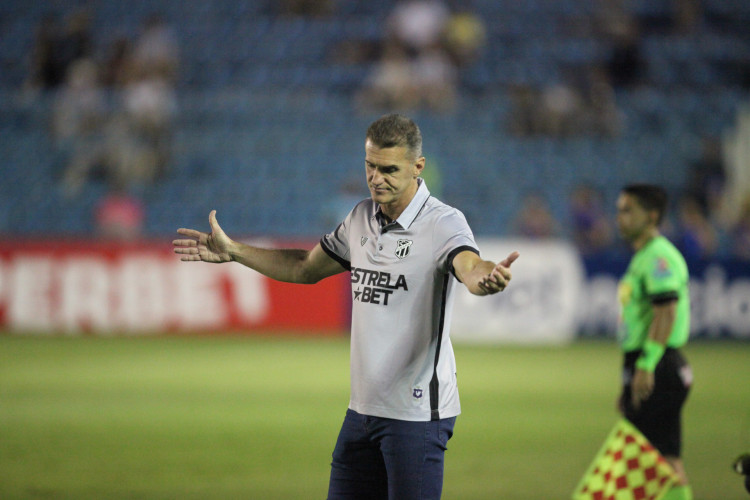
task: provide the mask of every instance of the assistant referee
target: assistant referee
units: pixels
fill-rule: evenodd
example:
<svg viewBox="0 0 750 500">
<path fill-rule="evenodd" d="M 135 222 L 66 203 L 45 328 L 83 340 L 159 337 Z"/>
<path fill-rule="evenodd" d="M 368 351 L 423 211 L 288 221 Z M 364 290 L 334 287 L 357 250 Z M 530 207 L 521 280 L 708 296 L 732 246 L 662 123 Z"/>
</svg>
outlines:
<svg viewBox="0 0 750 500">
<path fill-rule="evenodd" d="M 673 467 L 679 478 L 677 483 L 662 500 L 692 500 L 692 494 L 681 457 L 682 440 L 681 413 L 692 382 L 692 371 L 680 350 L 688 341 L 690 326 L 689 274 L 685 259 L 673 244 L 659 232 L 659 228 L 667 208 L 667 195 L 663 188 L 654 185 L 634 184 L 622 188 L 617 201 L 617 224 L 620 234 L 629 244 L 634 252 L 628 267 L 620 282 L 618 292 L 622 310 L 619 336 L 624 354 L 623 385 L 620 406 L 623 413 L 650 441 Z"/>
</svg>

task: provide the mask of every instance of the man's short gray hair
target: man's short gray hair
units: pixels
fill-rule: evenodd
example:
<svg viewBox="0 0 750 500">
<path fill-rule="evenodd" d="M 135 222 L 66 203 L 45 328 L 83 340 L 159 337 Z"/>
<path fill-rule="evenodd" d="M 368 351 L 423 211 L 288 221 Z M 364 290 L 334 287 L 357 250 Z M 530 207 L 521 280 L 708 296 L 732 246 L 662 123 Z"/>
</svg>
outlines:
<svg viewBox="0 0 750 500">
<path fill-rule="evenodd" d="M 414 159 L 422 157 L 422 136 L 419 128 L 414 121 L 407 117 L 399 114 L 389 114 L 383 116 L 371 124 L 368 128 L 366 138 L 379 148 L 406 147 L 408 151 L 414 155 Z"/>
</svg>

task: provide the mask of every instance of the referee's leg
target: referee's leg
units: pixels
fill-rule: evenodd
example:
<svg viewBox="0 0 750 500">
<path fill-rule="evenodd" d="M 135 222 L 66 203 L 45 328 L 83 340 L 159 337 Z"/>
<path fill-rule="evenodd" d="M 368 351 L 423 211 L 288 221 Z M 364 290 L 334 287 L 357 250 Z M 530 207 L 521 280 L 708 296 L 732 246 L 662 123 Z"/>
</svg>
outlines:
<svg viewBox="0 0 750 500">
<path fill-rule="evenodd" d="M 679 478 L 676 489 L 688 488 L 688 480 L 681 457 L 682 441 L 682 410 L 689 394 L 692 383 L 692 372 L 689 365 L 678 349 L 667 349 L 655 372 L 655 386 L 652 395 L 637 408 L 630 404 L 630 387 L 625 387 L 625 415 L 649 440 L 672 466 Z M 682 493 L 674 492 L 676 494 L 664 498 L 690 498 Z"/>
</svg>

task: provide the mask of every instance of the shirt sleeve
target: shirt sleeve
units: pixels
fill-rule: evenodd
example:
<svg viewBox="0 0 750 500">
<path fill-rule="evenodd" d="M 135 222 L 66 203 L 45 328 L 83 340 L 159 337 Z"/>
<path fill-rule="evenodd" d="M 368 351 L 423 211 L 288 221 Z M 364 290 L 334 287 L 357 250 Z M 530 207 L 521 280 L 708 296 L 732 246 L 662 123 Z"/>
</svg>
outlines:
<svg viewBox="0 0 750 500">
<path fill-rule="evenodd" d="M 648 263 L 647 272 L 645 278 L 645 290 L 648 296 L 656 303 L 665 302 L 678 298 L 677 290 L 680 288 L 679 275 L 673 267 L 673 263 L 663 256 L 656 256 Z"/>
<path fill-rule="evenodd" d="M 339 225 L 334 231 L 325 235 L 320 241 L 322 249 L 332 258 L 338 262 L 345 270 L 351 270 L 351 264 L 349 240 L 350 229 L 354 212 L 358 209 L 356 206 Z"/>
<path fill-rule="evenodd" d="M 454 274 L 452 263 L 455 256 L 465 250 L 471 251 L 480 254 L 472 232 L 463 214 L 455 208 L 436 220 L 433 233 L 433 247 L 435 250 L 435 258 L 439 268 L 442 272 L 446 273 L 450 272 Z"/>
</svg>

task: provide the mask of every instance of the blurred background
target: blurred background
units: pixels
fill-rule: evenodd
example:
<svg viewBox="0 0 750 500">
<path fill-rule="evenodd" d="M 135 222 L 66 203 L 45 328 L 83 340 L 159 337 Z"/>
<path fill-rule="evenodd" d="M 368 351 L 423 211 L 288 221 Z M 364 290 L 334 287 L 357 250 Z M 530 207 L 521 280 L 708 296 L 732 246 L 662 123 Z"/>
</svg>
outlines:
<svg viewBox="0 0 750 500">
<path fill-rule="evenodd" d="M 395 109 L 410 114 L 423 129 L 428 182 L 434 194 L 465 212 L 477 236 L 563 236 L 589 251 L 617 244 L 601 218 L 610 218 L 618 188 L 630 181 L 658 182 L 668 187 L 674 203 L 668 231 L 689 255 L 750 257 L 747 105 L 750 86 L 750 4 L 742 0 L 574 0 L 370 1 L 315 0 L 59 1 L 30 2 L 0 1 L 0 149 L 3 177 L 0 199 L 0 233 L 16 237 L 105 236 L 165 238 L 179 226 L 204 224 L 208 210 L 215 207 L 232 234 L 315 238 L 332 229 L 355 198 L 366 196 L 361 170 L 364 129 L 375 117 Z"/>
</svg>

